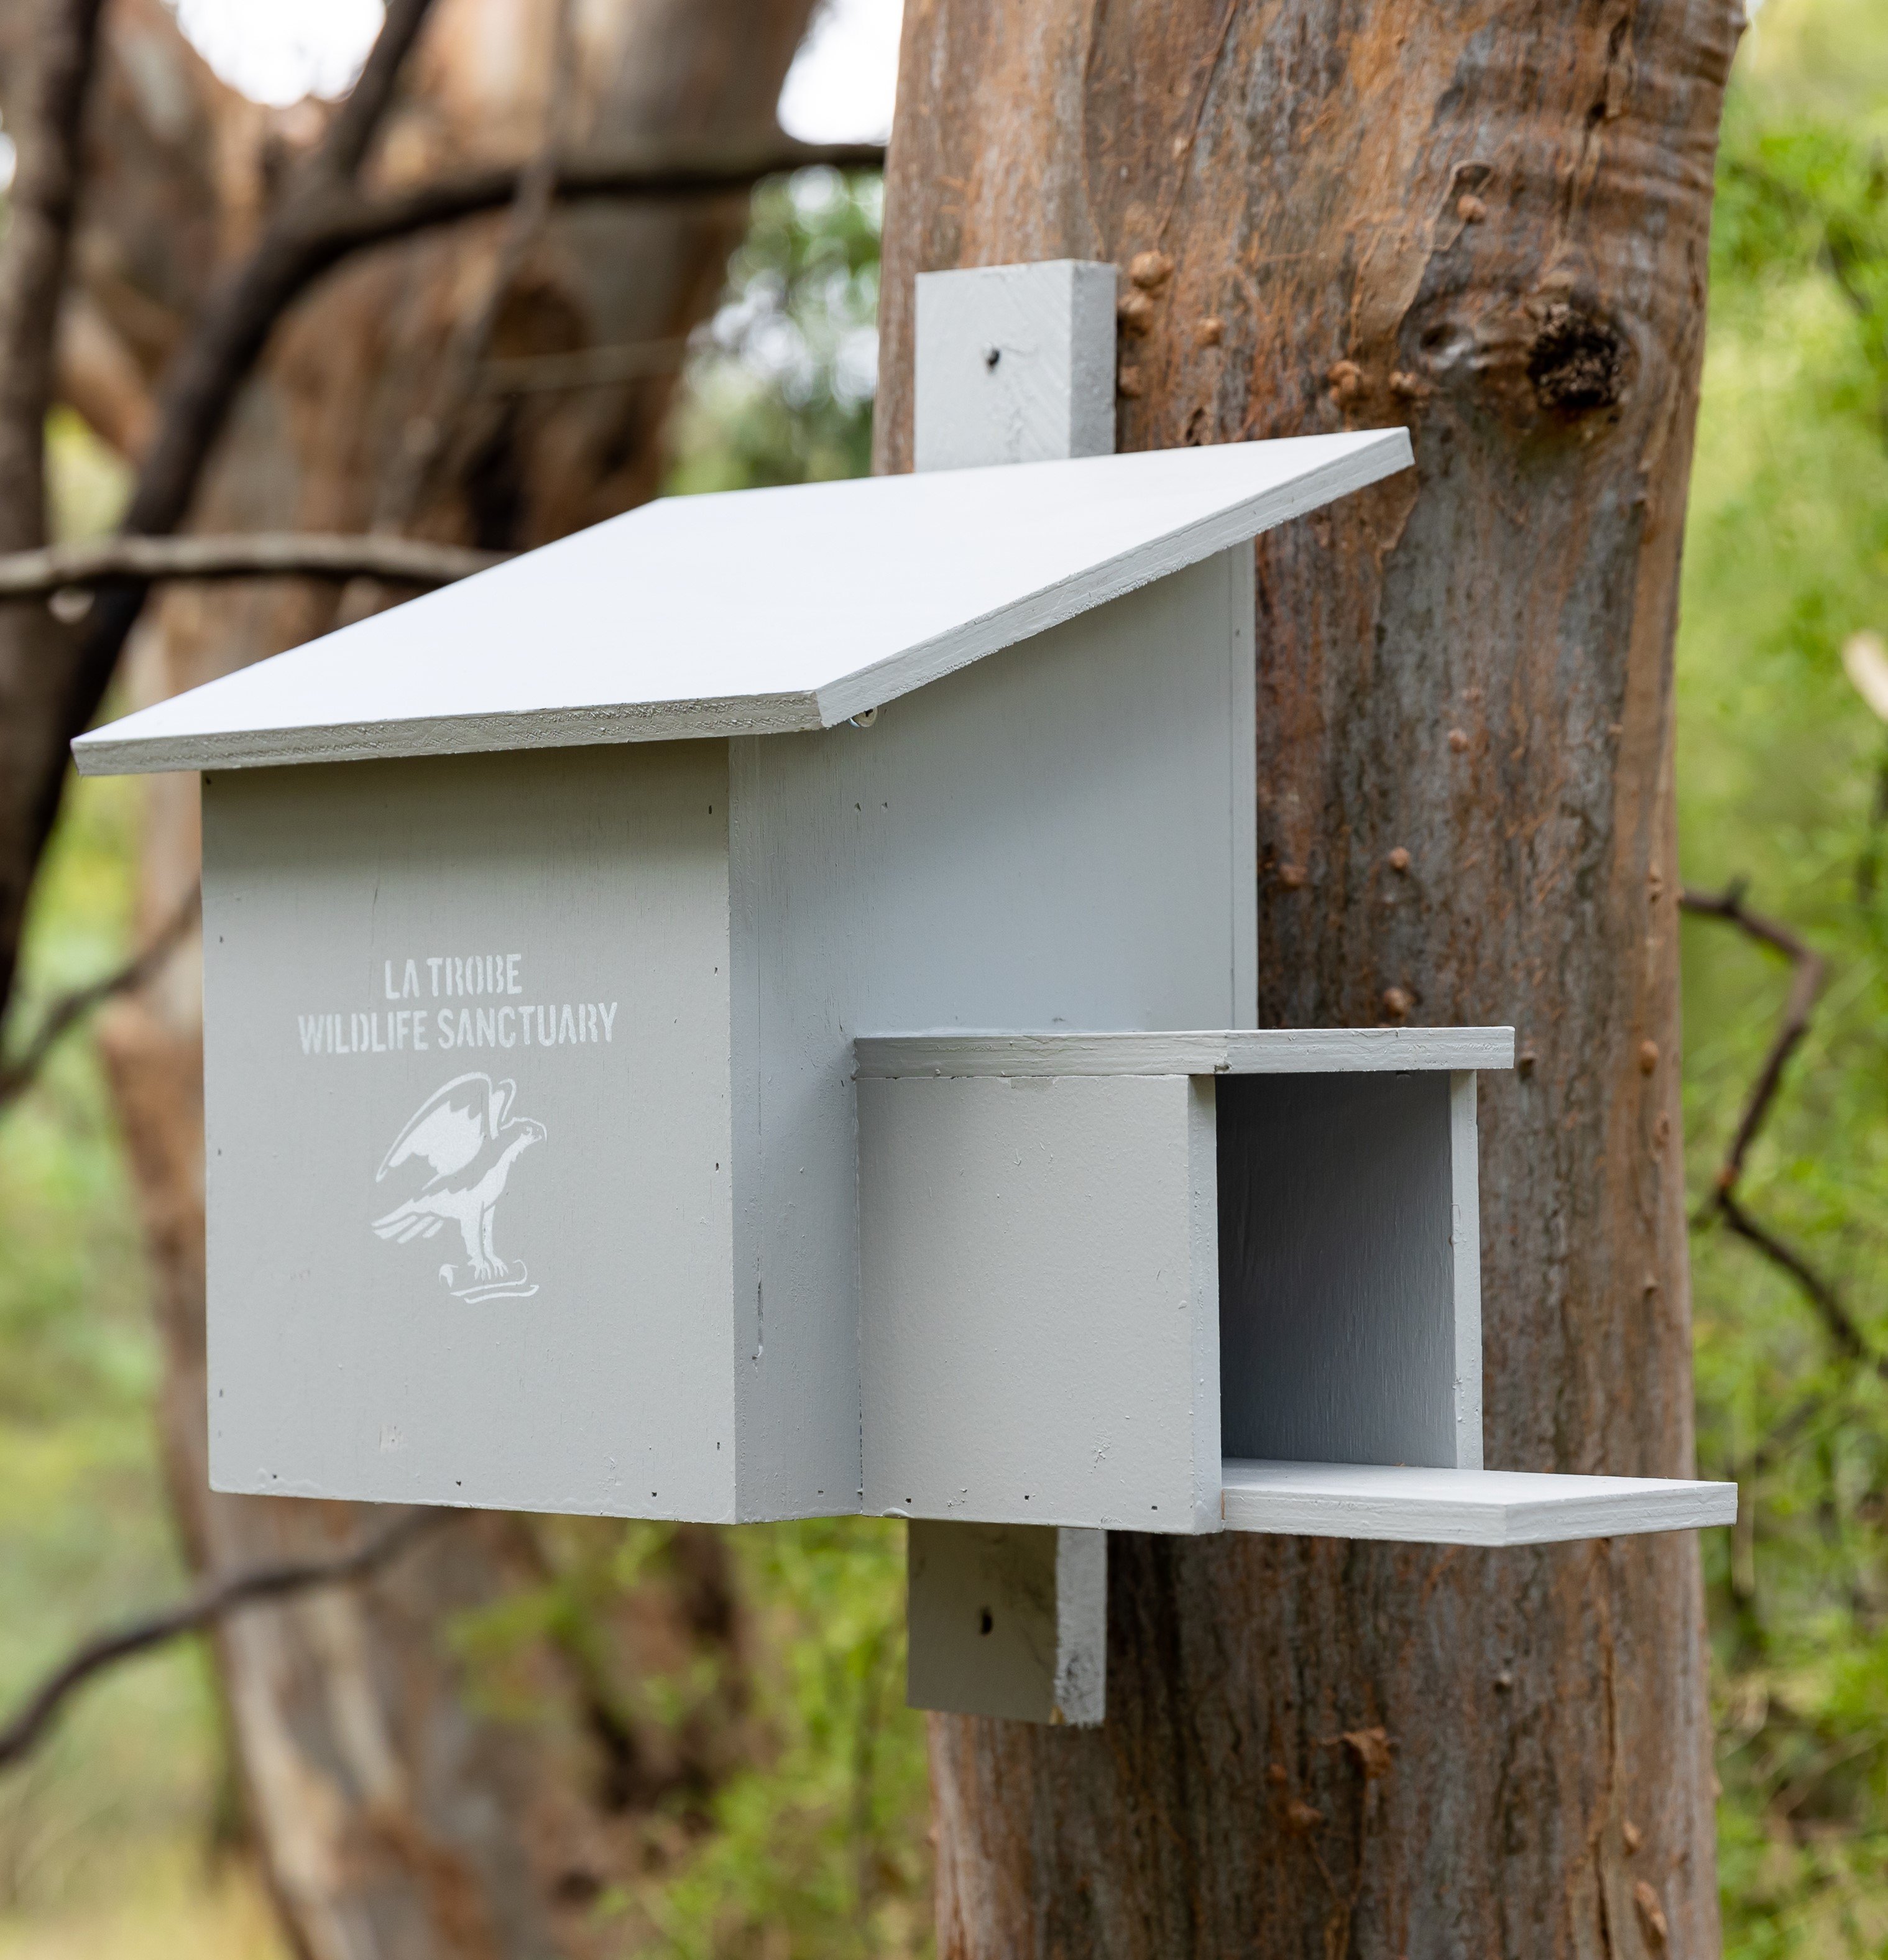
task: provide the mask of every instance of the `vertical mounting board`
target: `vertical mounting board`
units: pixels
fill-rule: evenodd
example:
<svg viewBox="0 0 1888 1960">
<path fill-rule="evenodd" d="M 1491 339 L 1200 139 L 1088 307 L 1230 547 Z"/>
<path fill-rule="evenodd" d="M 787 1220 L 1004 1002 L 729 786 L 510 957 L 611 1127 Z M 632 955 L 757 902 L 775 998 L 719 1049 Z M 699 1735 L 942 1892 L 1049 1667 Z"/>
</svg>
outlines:
<svg viewBox="0 0 1888 1960">
<path fill-rule="evenodd" d="M 914 469 L 923 471 L 1109 454 L 1115 450 L 1116 269 L 1113 264 L 1068 260 L 922 274 L 915 282 Z M 913 1564 L 908 1612 L 912 1666 L 909 1686 L 912 1705 L 1035 1719 L 1100 1723 L 1105 1713 L 1106 1534 L 1068 1532 L 1049 1573 L 1060 1606 L 1045 1618 L 1037 1595 L 1019 1581 L 1005 1589 L 1005 1577 L 1034 1569 L 1022 1538 L 1006 1553 L 986 1531 L 953 1559 L 944 1551 L 950 1526 L 933 1526 L 925 1533 L 933 1551 L 927 1583 Z M 979 1628 L 992 1589 L 1008 1601 L 1006 1620 L 1056 1628 L 1056 1644 L 1025 1647 L 1033 1685 L 1022 1701 L 997 1684 Z M 1250 710 L 1253 662 L 1234 660 L 1230 707 L 1234 730 L 1247 730 L 1234 776 L 1239 842 L 1250 859 L 1256 797 L 1243 794 L 1256 741 Z M 1235 1004 L 1256 988 L 1256 886 L 1237 888 L 1231 899 Z M 1056 1697 L 1071 1672 L 1088 1685 L 1065 1712 Z M 1087 1583 L 1064 1595 L 1063 1568 L 1087 1575 Z M 1251 554 L 1229 555 L 1250 581 Z"/>
<path fill-rule="evenodd" d="M 943 1711 L 1083 1726 L 1098 1723 L 1105 1714 L 1106 1535 L 1105 1531 L 918 1521 L 908 1527 L 909 1694 L 912 1705 Z"/>
<path fill-rule="evenodd" d="M 919 472 L 1113 454 L 1115 448 L 1116 268 L 1111 264 L 1065 260 L 922 274 L 916 278 L 913 466 Z"/>
</svg>

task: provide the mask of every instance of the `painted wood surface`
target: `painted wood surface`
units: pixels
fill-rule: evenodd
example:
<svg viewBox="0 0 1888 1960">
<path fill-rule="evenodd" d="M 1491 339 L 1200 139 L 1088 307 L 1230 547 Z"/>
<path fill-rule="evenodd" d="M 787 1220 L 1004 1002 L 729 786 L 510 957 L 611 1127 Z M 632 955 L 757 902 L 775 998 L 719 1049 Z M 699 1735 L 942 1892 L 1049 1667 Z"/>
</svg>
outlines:
<svg viewBox="0 0 1888 1960">
<path fill-rule="evenodd" d="M 1224 1515 L 1227 1531 L 1489 1546 L 1544 1543 L 1726 1525 L 1736 1519 L 1738 1490 L 1735 1483 L 1370 1465 L 1267 1462 L 1228 1459 L 1224 1466 Z"/>
<path fill-rule="evenodd" d="M 1479 1316 L 1457 1328 L 1451 1077 L 1436 1074 L 1228 1077 L 1218 1084 L 1221 1354 L 1225 1448 L 1229 1456 L 1356 1463 L 1479 1464 L 1481 1437 L 1461 1420 L 1465 1381 L 1479 1410 Z"/>
<path fill-rule="evenodd" d="M 1221 1459 L 1219 1275 L 1212 1083 L 1184 1077 L 871 1079 L 858 1085 L 865 1509 L 912 1517 L 1131 1528 L 1173 1533 L 1218 1529 Z"/>
<path fill-rule="evenodd" d="M 1113 454 L 1115 446 L 1115 310 L 1118 276 L 1112 264 L 1068 260 L 918 275 L 916 339 L 926 353 L 916 368 L 913 466 L 918 472 Z"/>
<path fill-rule="evenodd" d="M 1222 555 L 891 705 L 871 725 L 731 745 L 734 1056 L 737 1101 L 738 1372 L 743 1516 L 817 1515 L 832 1507 L 833 1489 L 860 1490 L 859 1147 L 852 1045 L 860 1029 L 907 1027 L 1237 1026 L 1254 1020 L 1248 724 L 1229 709 L 1252 658 L 1249 553 Z"/>
<path fill-rule="evenodd" d="M 211 1478 L 220 1490 L 713 1520 L 734 1515 L 736 1478 L 725 746 L 689 744 L 603 753 L 350 765 L 206 778 L 203 788 Z"/>
<path fill-rule="evenodd" d="M 1094 1726 L 1105 1719 L 1107 1534 L 1103 1531 L 917 1522 L 909 1526 L 908 1578 L 908 1698 L 913 1707 L 1049 1723 Z"/>
<path fill-rule="evenodd" d="M 1409 441 L 1401 428 L 664 499 L 109 724 L 74 745 L 81 772 L 104 774 L 728 737 L 831 727 L 1408 466 Z M 847 575 L 833 578 L 828 562 L 842 542 Z"/>
<path fill-rule="evenodd" d="M 1514 1030 L 1509 1027 L 1417 1029 L 1233 1029 L 1159 1032 L 1100 1032 L 888 1033 L 861 1036 L 855 1043 L 855 1066 L 859 1077 L 926 1074 L 964 1076 L 1304 1074 L 1507 1068 L 1514 1065 Z"/>
</svg>

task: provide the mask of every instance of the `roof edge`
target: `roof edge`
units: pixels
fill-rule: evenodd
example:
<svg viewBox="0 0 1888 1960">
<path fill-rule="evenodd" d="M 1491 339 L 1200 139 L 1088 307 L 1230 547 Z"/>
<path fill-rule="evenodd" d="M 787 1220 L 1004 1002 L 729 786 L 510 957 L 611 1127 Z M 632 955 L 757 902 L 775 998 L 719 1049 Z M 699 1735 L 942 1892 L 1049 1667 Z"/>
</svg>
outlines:
<svg viewBox="0 0 1888 1960">
<path fill-rule="evenodd" d="M 954 1030 L 858 1036 L 854 1042 L 855 1074 L 859 1078 L 1319 1074 L 1505 1070 L 1514 1065 L 1514 1029 L 1507 1026 L 1113 1032 L 976 1032 Z"/>
<path fill-rule="evenodd" d="M 376 724 L 316 724 L 226 733 L 113 737 L 111 725 L 77 738 L 72 746 L 78 772 L 85 777 L 385 760 L 536 749 L 812 731 L 823 726 L 815 695 L 801 692 L 778 695 L 412 719 Z"/>
</svg>

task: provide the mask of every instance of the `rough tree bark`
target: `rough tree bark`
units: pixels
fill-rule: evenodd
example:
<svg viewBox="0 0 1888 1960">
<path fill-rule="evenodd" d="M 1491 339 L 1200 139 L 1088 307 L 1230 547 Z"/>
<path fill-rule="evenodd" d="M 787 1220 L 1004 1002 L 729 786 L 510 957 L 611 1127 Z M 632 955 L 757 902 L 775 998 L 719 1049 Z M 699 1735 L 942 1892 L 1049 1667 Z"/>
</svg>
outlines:
<svg viewBox="0 0 1888 1960">
<path fill-rule="evenodd" d="M 1679 1097 L 1670 647 L 1704 320 L 1708 218 L 1720 103 L 1740 23 L 1734 0 L 1496 0 L 1419 12 L 1358 0 L 1226 0 L 1223 2 L 919 0 L 908 7 L 887 200 L 880 466 L 908 466 L 912 275 L 931 268 L 1076 255 L 1135 265 L 1122 317 L 1121 440 L 1132 448 L 1406 422 L 1417 470 L 1259 542 L 1260 1018 L 1269 1026 L 1512 1021 L 1521 1065 L 1484 1083 L 1482 1138 L 1487 1461 L 1495 1467 L 1686 1475 L 1692 1443 Z M 1111 1561 L 1110 1720 L 1094 1734 L 934 1717 L 941 1946 L 945 1955 L 1709 1954 L 1718 1942 L 1699 1554 L 1687 1535 L 1499 1553 L 1245 1538 L 1192 1542 L 1118 1535 Z"/>
<path fill-rule="evenodd" d="M 237 1762 L 261 1860 L 295 1946 L 314 1960 L 600 1952 L 621 1936 L 594 1908 L 603 1889 L 651 1869 L 686 1834 L 686 1811 L 746 1750 L 741 1624 L 719 1539 L 700 1530 L 668 1534 L 645 1583 L 626 1595 L 600 1578 L 613 1533 L 583 1521 L 466 1517 L 366 1583 L 250 1611 L 224 1628 L 217 1647 Z M 279 329 L 240 400 L 195 504 L 202 530 L 372 530 L 396 463 L 441 411 L 452 425 L 410 514 L 415 533 L 499 549 L 533 544 L 625 508 L 653 490 L 672 376 L 661 374 L 571 393 L 434 399 L 454 320 L 482 302 L 502 218 L 363 256 L 330 276 Z M 267 115 L 230 94 L 188 49 L 160 0 L 117 0 L 109 19 L 84 213 L 59 349 L 63 390 L 105 438 L 133 457 L 151 429 L 150 394 L 220 266 L 255 234 L 285 173 L 322 134 L 318 111 Z M 165 1363 L 160 1426 L 174 1504 L 193 1563 L 216 1570 L 326 1551 L 358 1539 L 365 1522 L 348 1508 L 212 1497 L 205 1485 L 199 950 L 193 940 L 102 1031 L 149 1233 Z M 622 143 L 764 135 L 811 0 L 608 0 L 581 8 L 572 137 Z M 551 217 L 495 309 L 492 352 L 515 357 L 675 337 L 712 304 L 747 203 L 738 196 L 672 208 L 587 207 Z M 441 0 L 371 169 L 391 189 L 461 164 L 519 159 L 542 143 L 554 9 L 521 0 Z M 145 698 L 196 682 L 321 632 L 342 602 L 333 587 L 294 581 L 170 592 L 134 638 L 128 690 Z M 197 876 L 194 779 L 153 781 L 145 816 L 142 909 L 147 928 L 172 916 Z M 507 1636 L 505 1605 L 536 1587 L 542 1608 Z"/>
</svg>

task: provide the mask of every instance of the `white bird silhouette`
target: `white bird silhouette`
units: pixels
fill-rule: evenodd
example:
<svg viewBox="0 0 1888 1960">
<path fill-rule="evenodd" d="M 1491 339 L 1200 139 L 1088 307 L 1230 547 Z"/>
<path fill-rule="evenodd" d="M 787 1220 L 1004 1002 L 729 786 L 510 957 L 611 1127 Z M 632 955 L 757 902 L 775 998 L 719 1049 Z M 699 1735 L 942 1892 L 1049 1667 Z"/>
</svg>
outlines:
<svg viewBox="0 0 1888 1960">
<path fill-rule="evenodd" d="M 505 1279 L 511 1271 L 493 1246 L 494 1211 L 517 1157 L 547 1134 L 543 1125 L 533 1119 L 508 1116 L 517 1088 L 509 1079 L 495 1085 L 482 1072 L 457 1077 L 434 1093 L 406 1125 L 376 1172 L 376 1183 L 415 1157 L 425 1160 L 434 1174 L 419 1193 L 372 1222 L 377 1235 L 403 1243 L 435 1236 L 449 1220 L 458 1225 L 473 1276 L 480 1283 Z"/>
</svg>

